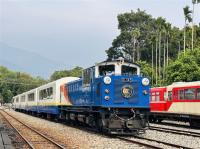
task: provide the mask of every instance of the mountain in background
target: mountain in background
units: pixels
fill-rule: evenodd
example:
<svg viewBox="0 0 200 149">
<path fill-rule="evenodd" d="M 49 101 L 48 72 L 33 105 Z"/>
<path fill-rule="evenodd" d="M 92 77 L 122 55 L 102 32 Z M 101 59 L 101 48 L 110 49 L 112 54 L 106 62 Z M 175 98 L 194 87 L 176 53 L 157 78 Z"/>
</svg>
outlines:
<svg viewBox="0 0 200 149">
<path fill-rule="evenodd" d="M 52 73 L 56 70 L 58 70 L 65 67 L 64 66 L 63 64 L 60 64 L 49 59 L 38 54 L 13 47 L 12 47 L 1 42 L 0 43 L 0 65 L 7 67 L 12 70 L 26 72 L 31 74 L 34 76 L 40 76 L 45 78 L 49 78 Z"/>
</svg>

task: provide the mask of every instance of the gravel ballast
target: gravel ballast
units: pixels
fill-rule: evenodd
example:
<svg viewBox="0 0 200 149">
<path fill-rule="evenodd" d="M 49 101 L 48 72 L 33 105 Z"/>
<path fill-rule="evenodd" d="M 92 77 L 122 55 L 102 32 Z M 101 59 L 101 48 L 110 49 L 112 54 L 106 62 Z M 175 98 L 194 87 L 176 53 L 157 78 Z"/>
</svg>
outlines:
<svg viewBox="0 0 200 149">
<path fill-rule="evenodd" d="M 41 131 L 45 134 L 49 136 L 56 141 L 60 143 L 68 148 L 87 149 L 91 148 L 106 149 L 144 149 L 145 147 L 140 146 L 136 144 L 127 143 L 127 142 L 119 140 L 120 139 L 108 137 L 97 133 L 85 130 L 83 130 L 66 125 L 62 124 L 35 117 L 11 110 L 7 110 L 7 112 L 8 112 L 22 121 L 34 128 Z M 148 130 L 147 129 L 146 134 L 140 135 L 143 137 L 149 138 L 162 141 L 168 142 L 173 144 L 177 144 L 193 148 L 200 148 L 200 138 L 182 135 L 180 135 L 152 130 Z M 169 148 L 167 146 L 153 142 L 147 141 L 141 141 L 143 142 L 165 148 Z M 133 137 L 127 137 L 129 138 L 137 140 Z M 189 130 L 187 129 L 181 128 L 184 130 Z"/>
</svg>

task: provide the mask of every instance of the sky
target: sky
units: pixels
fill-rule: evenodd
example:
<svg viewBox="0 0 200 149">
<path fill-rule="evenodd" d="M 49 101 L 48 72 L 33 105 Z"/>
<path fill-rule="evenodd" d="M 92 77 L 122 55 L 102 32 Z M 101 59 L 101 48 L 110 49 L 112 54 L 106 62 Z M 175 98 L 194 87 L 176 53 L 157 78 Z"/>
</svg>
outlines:
<svg viewBox="0 0 200 149">
<path fill-rule="evenodd" d="M 64 65 L 65 69 L 70 69 L 76 66 L 88 67 L 94 64 L 94 63 L 102 61 L 106 59 L 106 55 L 105 51 L 110 47 L 114 38 L 119 34 L 117 18 L 117 15 L 126 12 L 135 11 L 139 8 L 145 11 L 155 17 L 161 16 L 174 25 L 181 28 L 184 24 L 183 8 L 187 5 L 192 7 L 191 0 L 0 0 L 0 41 L 10 46 L 36 53 L 48 58 L 57 63 Z M 200 4 L 195 7 L 195 23 L 200 23 Z"/>
</svg>

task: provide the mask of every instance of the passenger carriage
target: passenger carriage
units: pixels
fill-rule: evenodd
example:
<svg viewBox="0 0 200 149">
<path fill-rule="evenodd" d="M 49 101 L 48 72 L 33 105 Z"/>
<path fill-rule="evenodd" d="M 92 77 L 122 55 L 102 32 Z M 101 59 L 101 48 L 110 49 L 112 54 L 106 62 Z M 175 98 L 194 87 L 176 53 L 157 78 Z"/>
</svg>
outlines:
<svg viewBox="0 0 200 149">
<path fill-rule="evenodd" d="M 156 120 L 160 121 L 163 119 L 171 119 L 190 122 L 191 126 L 197 125 L 200 124 L 200 81 L 195 81 L 197 82 L 181 82 L 173 83 L 173 84 L 166 87 L 158 88 L 152 88 L 151 91 L 151 101 L 150 105 L 151 109 L 151 119 L 155 121 Z M 157 93 L 157 99 L 158 100 L 154 101 L 154 95 L 156 95 Z"/>
</svg>

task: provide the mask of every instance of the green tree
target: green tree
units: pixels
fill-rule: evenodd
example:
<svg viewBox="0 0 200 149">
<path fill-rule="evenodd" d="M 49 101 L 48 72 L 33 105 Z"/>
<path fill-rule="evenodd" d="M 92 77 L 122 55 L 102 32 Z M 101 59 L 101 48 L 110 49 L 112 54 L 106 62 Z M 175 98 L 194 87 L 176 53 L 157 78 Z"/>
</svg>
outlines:
<svg viewBox="0 0 200 149">
<path fill-rule="evenodd" d="M 194 47 L 194 16 L 195 8 L 195 4 L 196 4 L 200 3 L 200 0 L 192 0 L 193 7 L 192 14 L 192 51 Z"/>
<path fill-rule="evenodd" d="M 118 20 L 119 24 L 118 27 L 121 32 L 119 36 L 118 36 L 113 40 L 112 45 L 106 52 L 108 56 L 109 59 L 115 59 L 121 57 L 123 57 L 128 60 L 133 60 L 133 53 L 135 53 L 134 49 L 137 49 L 137 57 L 138 61 L 141 57 L 143 61 L 146 57 L 151 59 L 151 53 L 150 55 L 145 51 L 147 50 L 152 51 L 147 47 L 151 46 L 149 38 L 150 38 L 152 34 L 154 34 L 155 27 L 152 16 L 148 14 L 144 11 L 142 11 L 138 9 L 136 13 L 132 11 L 130 13 L 126 13 L 118 15 Z M 148 40 L 148 43 L 144 42 Z"/>
<path fill-rule="evenodd" d="M 13 96 L 14 96 L 21 93 L 37 87 L 47 82 L 43 79 L 39 77 L 34 78 L 28 74 L 19 72 L 15 72 L 7 69 L 6 67 L 0 66 L 0 95 L 2 96 L 3 102 L 11 102 Z"/>
<path fill-rule="evenodd" d="M 166 80 L 167 84 L 171 84 L 172 82 L 187 81 L 195 81 L 200 80 L 200 49 L 196 49 L 192 51 L 188 50 L 187 49 L 184 55 L 184 52 L 180 53 L 179 58 L 174 61 L 171 61 L 169 66 L 167 68 L 167 75 L 168 73 Z"/>
<path fill-rule="evenodd" d="M 70 70 L 66 70 L 56 71 L 51 75 L 50 80 L 52 81 L 57 80 L 64 77 L 80 77 L 82 73 L 82 70 L 83 68 L 77 66 L 77 67 L 74 68 Z"/>
</svg>

